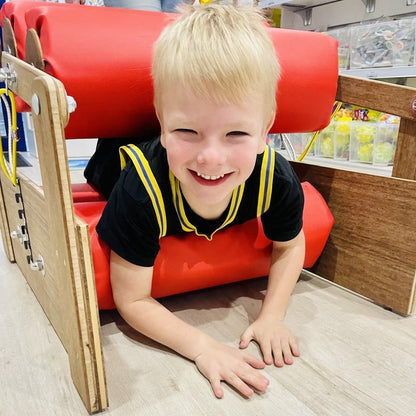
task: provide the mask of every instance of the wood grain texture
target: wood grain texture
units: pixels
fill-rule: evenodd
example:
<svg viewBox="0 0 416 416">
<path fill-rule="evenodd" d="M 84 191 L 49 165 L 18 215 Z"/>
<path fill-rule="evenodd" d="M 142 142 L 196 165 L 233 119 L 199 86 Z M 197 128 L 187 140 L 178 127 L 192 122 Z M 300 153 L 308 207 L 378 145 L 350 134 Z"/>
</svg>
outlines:
<svg viewBox="0 0 416 416">
<path fill-rule="evenodd" d="M 392 176 L 402 178 L 416 180 L 416 122 L 412 120 L 402 119 L 400 123 L 399 134 L 396 147 Z"/>
<path fill-rule="evenodd" d="M 387 311 L 328 282 L 304 275 L 295 287 L 285 320 L 298 339 L 301 355 L 293 365 L 280 369 L 269 366 L 263 372 L 271 382 L 266 393 L 245 399 L 226 386 L 224 399 L 214 399 L 209 385 L 192 363 L 132 330 L 114 310 L 101 312 L 101 328 L 111 406 L 102 414 L 110 416 L 163 416 L 170 415 L 193 416 L 239 416 L 243 415 L 328 416 L 362 415 L 369 416 L 410 416 L 416 407 L 416 380 L 414 376 L 416 365 L 416 316 L 405 318 Z M 86 411 L 71 381 L 66 353 L 26 284 L 16 265 L 10 264 L 0 248 L 0 296 L 2 307 L 0 318 L 1 361 L 0 382 L 2 388 L 0 414 L 26 416 L 88 416 Z M 176 296 L 161 301 L 177 316 L 230 346 L 236 347 L 241 333 L 258 314 L 265 291 L 266 279 L 258 279 Z M 256 344 L 251 344 L 248 351 L 256 357 L 261 357 Z"/>
<path fill-rule="evenodd" d="M 70 284 L 70 289 L 65 294 L 63 301 L 62 317 L 68 318 L 63 322 L 64 332 L 69 333 L 70 339 L 64 344 L 68 354 L 73 380 L 89 412 L 100 411 L 107 405 L 107 401 L 101 399 L 106 397 L 105 389 L 97 389 L 98 383 L 103 377 L 96 374 L 96 370 L 103 371 L 102 366 L 98 367 L 96 354 L 101 350 L 92 347 L 100 340 L 92 339 L 94 332 L 91 327 L 91 323 L 94 318 L 89 305 L 85 303 L 86 298 L 91 299 L 85 292 L 86 287 L 83 281 L 79 244 L 76 232 L 76 226 L 73 207 L 63 125 L 60 110 L 62 109 L 61 100 L 64 95 L 64 90 L 62 84 L 48 76 L 34 78 L 31 91 L 39 97 L 40 113 L 33 116 L 39 153 L 39 161 L 41 168 L 43 187 L 47 203 L 48 223 L 52 231 L 49 236 L 55 249 L 56 256 L 55 261 L 59 278 Z"/>
<path fill-rule="evenodd" d="M 17 56 L 17 44 L 16 39 L 12 25 L 10 19 L 6 18 L 4 18 L 2 24 L 2 50 L 5 51 L 13 56 Z"/>
<path fill-rule="evenodd" d="M 343 75 L 340 75 L 338 79 L 338 87 L 336 95 L 336 99 L 343 102 L 395 115 L 405 119 L 414 120 L 414 114 L 412 111 L 412 103 L 416 96 L 416 92 L 414 88 L 392 84 L 380 81 L 361 78 Z"/>
<path fill-rule="evenodd" d="M 416 211 L 416 181 L 382 177 L 297 163 L 293 163 L 294 169 L 302 181 L 308 181 L 320 191 L 334 215 L 335 223 L 324 252 L 313 269 L 315 273 L 371 299 L 378 303 L 404 315 L 409 314 L 413 311 L 416 262 L 416 216 L 412 214 Z"/>
<path fill-rule="evenodd" d="M 43 58 L 43 54 L 40 41 L 37 33 L 35 29 L 32 28 L 27 31 L 25 49 L 25 61 L 30 64 L 44 72 L 45 70 L 45 63 Z"/>
<path fill-rule="evenodd" d="M 342 75 L 340 75 L 338 81 L 338 87 L 336 98 L 339 101 L 372 109 L 391 114 L 401 117 L 400 127 L 398 136 L 392 176 L 402 178 L 416 180 L 416 110 L 416 105 L 414 103 L 416 99 L 416 90 L 410 87 L 395 85 L 380 81 L 364 79 Z"/>
<path fill-rule="evenodd" d="M 19 242 L 13 242 L 16 252 L 16 261 L 34 290 L 39 301 L 60 338 L 68 354 L 70 369 L 74 383 L 88 411 L 96 412 L 104 409 L 108 404 L 98 331 L 99 325 L 98 312 L 92 313 L 92 305 L 97 309 L 95 294 L 86 292 L 94 286 L 85 282 L 85 278 L 91 278 L 91 274 L 86 275 L 81 255 L 82 251 L 73 210 L 72 197 L 63 128 L 67 121 L 67 112 L 66 95 L 62 83 L 23 62 L 5 54 L 2 58 L 3 65 L 6 61 L 17 75 L 18 83 L 14 83 L 9 87 L 29 104 L 35 96 L 38 104 L 37 111 L 32 113 L 36 137 L 42 181 L 42 190 L 20 177 L 20 182 L 23 200 L 27 211 L 26 224 L 29 231 L 34 261 L 40 253 L 45 261 L 45 276 L 30 269 L 26 258 L 27 254 Z M 13 201 L 12 190 L 5 203 L 9 225 L 16 221 L 17 208 Z"/>
<path fill-rule="evenodd" d="M 2 171 L 0 171 L 0 233 L 1 233 L 4 250 L 10 262 L 14 262 L 15 260 L 10 235 L 9 220 L 8 222 L 7 213 L 5 207 L 3 192 L 3 188 L 2 183 L 8 180 Z"/>
<path fill-rule="evenodd" d="M 100 321 L 97 296 L 91 250 L 88 224 L 76 217 L 76 230 L 79 243 L 79 253 L 80 275 L 83 286 L 83 304 L 85 308 L 85 318 L 87 318 L 89 331 L 88 335 L 89 341 L 88 341 L 91 357 L 91 364 L 93 368 L 92 374 L 93 376 L 94 390 L 97 396 L 97 403 L 99 403 L 100 411 L 108 407 L 108 396 L 100 334 Z"/>
</svg>

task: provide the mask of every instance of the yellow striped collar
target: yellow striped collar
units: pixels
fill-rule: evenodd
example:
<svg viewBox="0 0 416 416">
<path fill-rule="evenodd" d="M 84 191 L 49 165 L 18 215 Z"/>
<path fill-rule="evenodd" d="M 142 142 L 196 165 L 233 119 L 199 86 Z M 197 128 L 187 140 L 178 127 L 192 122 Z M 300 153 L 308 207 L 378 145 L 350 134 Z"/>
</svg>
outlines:
<svg viewBox="0 0 416 416">
<path fill-rule="evenodd" d="M 197 229 L 190 221 L 187 216 L 185 211 L 182 193 L 180 187 L 180 181 L 175 177 L 171 171 L 169 171 L 169 178 L 172 192 L 173 202 L 176 212 L 182 228 L 186 232 L 195 232 L 196 235 L 200 236 L 204 236 L 207 240 L 211 241 L 214 234 L 234 221 L 238 211 L 244 192 L 245 182 L 233 190 L 230 205 L 229 203 L 228 213 L 222 225 L 209 235 L 201 234 Z"/>
</svg>

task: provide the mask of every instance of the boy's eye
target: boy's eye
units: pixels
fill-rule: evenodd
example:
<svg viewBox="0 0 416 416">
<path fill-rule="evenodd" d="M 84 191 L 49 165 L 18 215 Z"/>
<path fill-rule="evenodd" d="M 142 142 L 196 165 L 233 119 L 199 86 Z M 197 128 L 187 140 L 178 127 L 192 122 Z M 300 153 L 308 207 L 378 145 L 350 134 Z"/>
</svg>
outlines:
<svg viewBox="0 0 416 416">
<path fill-rule="evenodd" d="M 173 130 L 176 132 L 184 133 L 188 133 L 197 134 L 197 132 L 195 130 L 183 128 L 181 128 Z"/>
<path fill-rule="evenodd" d="M 241 136 L 248 135 L 248 133 L 241 131 L 232 131 L 226 134 L 229 136 Z"/>
</svg>

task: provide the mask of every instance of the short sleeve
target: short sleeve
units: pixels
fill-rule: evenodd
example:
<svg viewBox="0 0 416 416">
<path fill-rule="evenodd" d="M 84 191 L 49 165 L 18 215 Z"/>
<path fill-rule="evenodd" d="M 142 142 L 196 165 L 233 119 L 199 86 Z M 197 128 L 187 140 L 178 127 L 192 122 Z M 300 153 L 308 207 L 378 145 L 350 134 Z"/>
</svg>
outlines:
<svg viewBox="0 0 416 416">
<path fill-rule="evenodd" d="M 273 188 L 270 208 L 261 217 L 265 235 L 271 240 L 276 241 L 289 241 L 298 235 L 302 228 L 303 224 L 303 212 L 304 200 L 303 191 L 300 182 L 288 161 L 280 154 L 276 153 L 275 175 L 273 181 Z"/>
<path fill-rule="evenodd" d="M 99 236 L 112 250 L 124 259 L 134 264 L 146 267 L 154 266 L 154 261 L 160 249 L 159 242 L 159 228 L 151 201 L 139 178 L 137 173 L 132 164 L 130 162 L 124 171 L 123 170 L 118 181 L 113 189 L 96 229 Z"/>
</svg>

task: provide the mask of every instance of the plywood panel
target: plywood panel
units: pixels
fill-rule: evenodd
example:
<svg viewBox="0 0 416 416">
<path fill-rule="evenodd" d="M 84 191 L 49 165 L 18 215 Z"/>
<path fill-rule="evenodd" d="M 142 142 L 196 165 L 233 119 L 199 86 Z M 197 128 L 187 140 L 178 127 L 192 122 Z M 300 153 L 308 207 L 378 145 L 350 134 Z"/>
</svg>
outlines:
<svg viewBox="0 0 416 416">
<path fill-rule="evenodd" d="M 401 117 L 400 129 L 397 144 L 397 148 L 395 156 L 392 176 L 402 178 L 416 180 L 416 112 L 415 110 L 416 90 L 410 87 L 395 85 L 379 81 L 340 75 L 338 81 L 338 88 L 336 97 L 339 101 L 364 107 L 396 115 Z"/>
<path fill-rule="evenodd" d="M 88 225 L 83 221 L 76 217 L 76 230 L 79 243 L 79 259 L 81 279 L 80 280 L 83 286 L 83 304 L 85 308 L 85 316 L 87 321 L 89 345 L 92 361 L 91 360 L 94 388 L 100 409 L 105 409 L 108 405 L 107 388 L 100 334 L 100 321 L 97 296 L 92 258 Z"/>
<path fill-rule="evenodd" d="M 106 391 L 101 391 L 102 395 L 97 390 L 97 351 L 92 345 L 100 342 L 99 338 L 91 341 L 91 323 L 93 318 L 89 305 L 85 303 L 86 296 L 83 278 L 79 247 L 80 243 L 77 238 L 70 183 L 63 127 L 64 123 L 60 114 L 63 108 L 62 101 L 64 94 L 63 86 L 57 81 L 47 76 L 40 76 L 33 80 L 32 90 L 39 100 L 39 114 L 33 114 L 45 198 L 47 202 L 48 224 L 50 228 L 49 238 L 55 249 L 55 262 L 59 279 L 64 279 L 70 286 L 69 290 L 65 292 L 62 301 L 65 307 L 62 312 L 62 329 L 70 337 L 64 345 L 68 353 L 72 377 L 88 411 L 93 412 L 100 410 L 108 404 L 102 401 L 102 397 L 106 397 Z"/>
<path fill-rule="evenodd" d="M 15 261 L 14 256 L 12 245 L 10 237 L 10 232 L 9 225 L 5 208 L 2 183 L 8 180 L 1 170 L 0 173 L 0 231 L 2 238 L 4 250 L 6 254 L 9 261 L 13 262 Z"/>
<path fill-rule="evenodd" d="M 399 136 L 396 148 L 394 164 L 392 174 L 391 176 L 409 179 L 416 180 L 416 122 L 412 120 L 402 119 L 400 125 Z"/>
<path fill-rule="evenodd" d="M 11 56 L 3 55 L 2 60 L 7 62 L 17 75 L 18 83 L 11 84 L 10 88 L 27 102 L 36 104 L 33 115 L 43 187 L 41 190 L 22 178 L 20 182 L 34 261 L 40 253 L 45 261 L 45 277 L 39 272 L 32 272 L 26 258 L 26 250 L 19 242 L 13 243 L 17 251 L 16 260 L 28 281 L 67 351 L 72 379 L 88 411 L 95 412 L 102 410 L 108 405 L 100 343 L 98 312 L 93 313 L 93 305 L 97 308 L 95 295 L 88 292 L 93 286 L 84 280 L 92 275 L 85 273 L 86 267 L 82 264 L 83 258 L 73 209 L 65 142 L 63 128 L 67 121 L 67 111 L 65 91 L 61 83 Z M 9 225 L 15 221 L 16 203 L 13 204 L 13 189 L 5 202 Z"/>
<path fill-rule="evenodd" d="M 335 218 L 335 223 L 325 250 L 313 269 L 315 273 L 340 285 L 363 295 L 386 307 L 405 315 L 411 313 L 413 307 L 416 263 L 416 216 L 412 214 L 416 211 L 416 181 L 382 177 L 297 163 L 293 163 L 295 170 L 302 181 L 309 181 L 320 191 L 327 202 Z"/>
<path fill-rule="evenodd" d="M 343 102 L 360 106 L 396 115 L 403 118 L 413 119 L 412 106 L 413 101 L 416 95 L 415 89 L 410 87 L 395 85 L 376 80 L 372 80 L 349 76 L 344 75 L 340 75 L 338 79 L 338 86 L 336 99 Z"/>
</svg>

